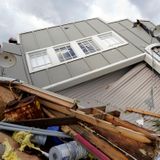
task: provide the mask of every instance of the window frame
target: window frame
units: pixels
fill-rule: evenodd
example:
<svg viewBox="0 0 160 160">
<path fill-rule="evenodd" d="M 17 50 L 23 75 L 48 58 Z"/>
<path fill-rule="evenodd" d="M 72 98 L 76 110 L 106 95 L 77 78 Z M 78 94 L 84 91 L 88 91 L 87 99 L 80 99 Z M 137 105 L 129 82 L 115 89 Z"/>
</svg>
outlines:
<svg viewBox="0 0 160 160">
<path fill-rule="evenodd" d="M 77 41 L 76 41 L 79 47 L 85 55 L 85 56 L 92 55 L 93 54 L 98 53 L 103 49 L 98 45 L 100 44 L 97 44 L 93 37 L 89 37 L 91 38 L 87 38 Z M 97 46 L 93 46 L 96 50 L 96 51 L 88 53 L 85 53 L 81 47 L 80 47 L 79 43 L 82 43 L 86 41 L 87 41 L 87 42 L 91 40 L 93 43 L 94 44 Z M 98 47 L 98 51 L 97 49 Z M 84 45 L 85 44 L 83 44 L 83 45 Z M 88 50 L 88 49 L 87 48 L 87 50 Z"/>
<path fill-rule="evenodd" d="M 97 35 L 97 36 L 100 40 L 104 47 L 104 50 L 108 50 L 122 46 L 128 44 L 128 42 L 118 34 L 117 33 L 113 31 L 109 31 L 109 32 L 102 33 Z M 105 41 L 100 39 L 100 36 L 102 36 L 106 34 L 111 34 L 116 37 L 122 42 L 118 44 L 115 44 L 115 45 L 108 47 L 110 46 L 107 46 Z"/>
<path fill-rule="evenodd" d="M 77 54 L 76 53 L 73 49 L 73 47 L 69 44 L 68 43 L 66 44 L 55 46 L 53 47 L 54 51 L 58 58 L 61 64 L 62 63 L 67 62 L 78 58 Z M 57 54 L 55 50 L 59 48 L 59 49 L 64 47 L 68 49 L 67 50 L 69 49 L 67 47 L 69 46 L 71 48 L 74 53 L 76 57 L 75 58 L 69 53 L 70 54 L 72 58 L 70 59 L 65 59 L 64 55 L 62 55 L 62 56 L 64 60 L 65 61 L 62 61 L 60 60 L 58 54 L 57 56 L 58 52 Z M 61 54 L 62 54 L 62 53 L 61 52 Z"/>
<path fill-rule="evenodd" d="M 76 60 L 90 56 L 91 56 L 95 54 L 101 53 L 108 50 L 113 49 L 118 47 L 123 46 L 128 44 L 128 42 L 118 34 L 116 32 L 112 31 L 107 31 L 109 32 L 105 32 L 91 36 L 82 38 L 76 40 L 63 43 L 44 48 L 33 50 L 25 53 L 26 57 L 27 64 L 29 71 L 29 73 L 33 73 L 39 71 L 53 67 L 64 64 L 69 63 Z M 42 51 L 42 50 L 46 50 L 46 52 L 49 57 L 51 62 L 50 64 L 39 67 L 33 69 L 31 64 L 30 55 L 31 54 L 35 52 Z M 61 62 L 58 57 L 55 51 L 55 48 L 59 48 L 67 45 L 70 46 L 76 55 L 78 57 Z M 87 40 L 92 40 L 99 49 L 100 50 L 92 53 L 86 54 L 85 54 L 81 48 L 78 44 L 78 42 L 84 41 Z M 114 35 L 119 38 L 122 42 L 122 43 L 109 47 L 98 37 L 105 34 L 110 34 L 110 33 Z"/>
<path fill-rule="evenodd" d="M 47 52 L 47 48 L 42 48 L 44 49 L 40 49 L 29 52 L 26 52 L 26 58 L 28 66 L 29 71 L 30 73 L 45 69 L 50 67 L 51 65 L 52 67 L 52 61 L 50 56 Z M 31 58 L 31 54 L 37 53 L 41 51 L 44 51 L 45 49 L 46 53 L 47 54 L 50 61 L 50 63 L 45 65 L 38 66 L 34 68 L 32 66 Z"/>
</svg>

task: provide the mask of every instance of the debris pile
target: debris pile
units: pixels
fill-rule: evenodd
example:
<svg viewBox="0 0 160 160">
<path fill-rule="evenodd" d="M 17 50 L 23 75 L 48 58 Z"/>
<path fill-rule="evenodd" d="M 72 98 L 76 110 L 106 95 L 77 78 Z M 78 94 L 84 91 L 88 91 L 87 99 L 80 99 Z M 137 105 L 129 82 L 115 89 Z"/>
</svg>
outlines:
<svg viewBox="0 0 160 160">
<path fill-rule="evenodd" d="M 54 93 L 50 92 L 22 83 L 14 81 L 0 81 L 0 116 L 1 120 L 0 125 L 0 159 L 9 160 L 11 159 L 16 160 L 24 160 L 28 159 L 35 160 L 45 159 L 54 160 L 60 160 L 65 159 L 69 160 L 88 159 L 113 160 L 145 160 L 158 159 L 159 153 L 159 135 L 152 131 L 148 130 L 126 121 L 119 119 L 120 112 L 115 111 L 107 113 L 106 107 L 97 107 L 86 109 L 80 109 L 75 101 Z"/>
</svg>

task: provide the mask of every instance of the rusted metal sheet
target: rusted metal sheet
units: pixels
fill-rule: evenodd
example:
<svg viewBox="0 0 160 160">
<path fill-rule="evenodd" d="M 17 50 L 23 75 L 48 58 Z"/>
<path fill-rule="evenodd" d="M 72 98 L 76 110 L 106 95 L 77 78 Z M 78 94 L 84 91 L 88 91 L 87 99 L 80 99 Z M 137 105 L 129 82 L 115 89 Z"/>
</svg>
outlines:
<svg viewBox="0 0 160 160">
<path fill-rule="evenodd" d="M 4 119 L 7 121 L 15 121 L 24 120 L 28 119 L 41 118 L 43 117 L 43 113 L 41 109 L 40 104 L 38 100 L 35 96 L 29 96 L 21 100 L 14 105 L 14 104 L 10 106 L 9 107 L 8 109 L 7 107 L 4 113 Z"/>
</svg>

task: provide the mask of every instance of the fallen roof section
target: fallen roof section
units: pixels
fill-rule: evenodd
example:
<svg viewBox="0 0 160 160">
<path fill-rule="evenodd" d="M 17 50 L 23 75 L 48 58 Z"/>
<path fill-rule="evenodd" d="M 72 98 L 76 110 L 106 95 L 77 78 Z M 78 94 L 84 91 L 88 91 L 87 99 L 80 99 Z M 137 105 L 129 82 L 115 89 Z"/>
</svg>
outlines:
<svg viewBox="0 0 160 160">
<path fill-rule="evenodd" d="M 110 79 L 106 76 L 87 82 L 84 84 L 80 84 L 74 87 L 58 92 L 64 95 L 68 95 L 69 97 L 77 99 L 80 101 L 80 105 L 84 105 L 89 107 L 98 106 L 107 106 L 107 111 L 117 110 L 121 111 L 121 118 L 125 120 L 129 121 L 136 124 L 136 120 L 143 118 L 142 114 L 134 113 L 135 112 L 129 113 L 123 113 L 128 107 L 132 108 L 139 109 L 146 111 L 150 111 L 154 113 L 160 113 L 159 105 L 160 103 L 160 81 L 159 74 L 155 70 L 151 68 L 144 62 L 137 65 L 125 74 L 118 80 L 110 85 L 108 85 Z M 152 130 L 156 130 L 158 128 L 153 127 L 153 121 L 151 121 L 156 119 L 151 116 L 144 116 L 144 127 Z"/>
</svg>

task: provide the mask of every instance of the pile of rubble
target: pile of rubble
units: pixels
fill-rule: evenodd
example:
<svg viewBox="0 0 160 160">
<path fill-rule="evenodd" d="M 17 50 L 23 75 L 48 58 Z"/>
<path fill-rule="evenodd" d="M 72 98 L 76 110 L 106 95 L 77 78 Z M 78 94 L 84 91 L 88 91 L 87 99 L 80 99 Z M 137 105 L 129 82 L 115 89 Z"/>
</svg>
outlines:
<svg viewBox="0 0 160 160">
<path fill-rule="evenodd" d="M 0 159 L 9 160 L 11 159 L 16 160 L 22 160 L 31 159 L 35 160 L 40 159 L 58 160 L 62 159 L 73 160 L 83 159 L 118 160 L 142 160 L 159 159 L 159 135 L 154 132 L 135 125 L 129 122 L 121 120 L 118 116 L 122 113 L 115 111 L 106 113 L 106 107 L 97 107 L 86 109 L 80 109 L 75 101 L 57 94 L 50 92 L 22 83 L 14 81 L 0 81 L 0 120 L 1 118 L 0 127 Z"/>
</svg>

